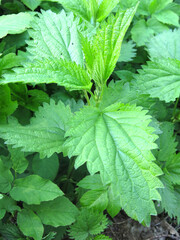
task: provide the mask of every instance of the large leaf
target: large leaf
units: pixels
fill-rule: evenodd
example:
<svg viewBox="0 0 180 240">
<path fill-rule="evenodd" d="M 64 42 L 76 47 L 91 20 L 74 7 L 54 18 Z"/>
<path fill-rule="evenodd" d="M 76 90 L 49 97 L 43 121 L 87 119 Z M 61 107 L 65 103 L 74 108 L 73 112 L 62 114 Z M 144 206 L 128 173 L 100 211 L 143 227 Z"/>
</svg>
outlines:
<svg viewBox="0 0 180 240">
<path fill-rule="evenodd" d="M 56 58 L 60 59 L 61 58 L 65 59 L 69 61 L 74 61 L 78 64 L 83 65 L 83 54 L 77 29 L 78 22 L 74 18 L 73 14 L 68 15 L 62 10 L 58 15 L 50 10 L 48 11 L 42 11 L 42 13 L 38 15 L 40 17 L 35 19 L 32 25 L 33 29 L 28 32 L 33 40 L 28 42 L 29 46 L 27 49 L 32 54 L 34 58 L 38 59 L 51 58 Z"/>
<path fill-rule="evenodd" d="M 77 213 L 78 215 L 78 210 L 75 205 L 74 205 L 70 202 L 68 198 L 61 196 L 63 197 L 59 197 L 52 201 L 44 202 L 37 206 L 37 205 L 32 206 L 32 207 L 36 212 L 37 214 L 41 219 L 44 224 L 49 225 L 56 227 L 61 226 L 66 226 L 72 224 L 75 220 Z"/>
<path fill-rule="evenodd" d="M 41 178 L 40 176 L 36 175 L 31 175 L 24 178 L 17 179 L 14 181 L 14 185 L 10 193 L 11 197 L 17 201 L 23 201 L 27 203 L 28 204 L 38 204 L 43 201 L 47 201 L 52 200 L 58 197 L 63 195 L 63 193 L 56 184 L 55 184 L 49 180 Z"/>
<path fill-rule="evenodd" d="M 142 70 L 139 70 L 139 74 L 135 76 L 137 80 L 135 83 L 136 87 L 137 88 L 142 92 L 146 94 L 151 94 L 149 95 L 153 98 L 160 98 L 158 99 L 163 100 L 166 102 L 174 101 L 175 99 L 179 97 L 180 93 L 180 61 L 172 59 L 158 58 L 154 59 L 152 59 L 154 60 L 150 62 L 149 61 L 147 66 L 144 65 Z"/>
<path fill-rule="evenodd" d="M 17 222 L 20 229 L 23 233 L 24 235 L 29 237 L 33 237 L 34 240 L 41 240 L 43 235 L 44 230 L 43 225 L 41 222 L 41 221 L 37 215 L 32 211 L 31 210 L 23 209 L 22 211 L 18 213 L 17 218 Z"/>
<path fill-rule="evenodd" d="M 87 161 L 87 166 L 90 173 L 93 174 L 100 171 L 103 184 L 111 184 L 115 195 L 120 195 L 121 200 L 119 205 L 121 205 L 130 216 L 137 219 L 141 222 L 144 220 L 149 223 L 149 215 L 156 213 L 152 200 L 160 198 L 155 188 L 162 186 L 160 182 L 156 176 L 161 175 L 161 170 L 153 163 L 154 157 L 150 150 L 157 146 L 153 143 L 157 137 L 152 133 L 154 129 L 148 126 L 150 122 L 150 116 L 146 115 L 146 111 L 142 111 L 141 107 L 127 105 L 121 104 L 115 104 L 101 111 L 99 109 L 92 107 L 86 107 L 77 113 L 71 124 L 71 128 L 67 131 L 66 136 L 69 136 L 65 144 L 68 149 L 68 156 L 78 156 L 75 163 L 76 169 Z"/>
<path fill-rule="evenodd" d="M 171 58 L 180 60 L 180 40 L 179 42 L 180 34 L 180 29 L 172 31 L 170 28 L 169 31 L 166 31 L 150 39 L 150 41 L 147 46 L 148 48 L 148 52 L 151 58 L 163 58 L 161 57 L 167 58 Z"/>
<path fill-rule="evenodd" d="M 0 39 L 8 34 L 16 34 L 24 32 L 26 29 L 30 27 L 30 23 L 33 19 L 33 18 L 29 13 L 25 13 L 21 12 L 22 13 L 8 15 L 4 15 L 0 17 Z"/>
<path fill-rule="evenodd" d="M 79 66 L 74 62 L 53 58 L 55 59 L 50 59 L 38 60 L 33 63 L 29 63 L 24 66 L 24 68 L 18 68 L 12 69 L 16 72 L 14 73 L 4 74 L 5 79 L 0 80 L 0 84 L 11 83 L 21 82 L 26 83 L 38 84 L 47 83 L 45 84 L 52 83 L 56 83 L 61 86 L 63 86 L 71 90 L 90 89 L 92 84 L 91 85 L 91 80 L 85 70 Z"/>
<path fill-rule="evenodd" d="M 0 136 L 8 141 L 5 143 L 14 145 L 14 147 L 22 147 L 22 150 L 29 152 L 40 152 L 40 158 L 49 157 L 56 152 L 58 153 L 63 151 L 62 145 L 64 142 L 64 134 L 67 127 L 67 123 L 72 116 L 71 113 L 70 108 L 65 106 L 62 102 L 58 102 L 57 106 L 53 100 L 50 104 L 45 103 L 43 107 L 40 107 L 38 112 L 36 112 L 36 117 L 32 118 L 30 125 L 22 126 L 15 121 L 11 122 L 7 125 L 0 125 Z"/>
<path fill-rule="evenodd" d="M 137 6 L 132 8 L 125 11 L 118 11 L 115 17 L 112 13 L 109 17 L 107 21 L 102 22 L 101 27 L 97 31 L 96 35 L 94 39 L 91 43 L 86 39 L 82 40 L 83 45 L 86 62 L 87 68 L 91 76 L 100 87 L 110 76 L 114 69 L 120 53 L 122 41 L 136 11 Z"/>
</svg>

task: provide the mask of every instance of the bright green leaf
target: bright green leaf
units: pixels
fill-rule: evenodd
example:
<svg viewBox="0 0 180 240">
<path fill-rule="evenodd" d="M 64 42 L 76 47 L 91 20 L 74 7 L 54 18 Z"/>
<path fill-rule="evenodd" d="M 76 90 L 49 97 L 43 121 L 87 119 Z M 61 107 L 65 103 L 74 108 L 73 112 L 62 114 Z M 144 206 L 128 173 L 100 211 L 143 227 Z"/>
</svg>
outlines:
<svg viewBox="0 0 180 240">
<path fill-rule="evenodd" d="M 150 122 L 150 116 L 146 115 L 146 111 L 142 111 L 142 108 L 123 104 L 115 104 L 110 107 L 108 107 L 101 112 L 99 109 L 91 107 L 86 107 L 77 113 L 71 123 L 71 128 L 67 131 L 66 136 L 69 136 L 65 144 L 68 149 L 68 156 L 79 156 L 76 158 L 75 167 L 77 168 L 82 165 L 87 161 L 87 167 L 91 175 L 99 171 L 104 185 L 111 183 L 114 189 L 118 189 L 118 193 L 121 197 L 120 204 L 131 217 L 136 218 L 141 222 L 145 219 L 149 222 L 149 214 L 155 214 L 154 206 L 152 199 L 159 199 L 159 195 L 155 189 L 162 186 L 157 177 L 163 172 L 152 162 L 154 158 L 150 150 L 157 146 L 153 143 L 157 137 L 153 133 L 154 129 L 148 126 Z"/>
<path fill-rule="evenodd" d="M 40 59 L 49 58 L 53 59 L 56 58 L 60 59 L 62 58 L 68 61 L 73 61 L 77 64 L 83 66 L 83 56 L 82 47 L 80 41 L 80 39 L 77 28 L 78 24 L 78 19 L 75 19 L 72 13 L 68 15 L 62 10 L 58 15 L 50 10 L 46 11 L 42 11 L 42 13 L 38 15 L 39 18 L 36 17 L 34 22 L 32 24 L 32 29 L 28 31 L 32 40 L 28 42 L 29 47 L 27 48 L 29 53 L 31 53 L 35 59 Z"/>
<path fill-rule="evenodd" d="M 113 71 L 120 54 L 121 46 L 124 36 L 129 26 L 136 11 L 137 6 L 132 8 L 125 11 L 119 11 L 115 16 L 112 14 L 109 16 L 107 21 L 102 22 L 101 26 L 97 31 L 96 35 L 91 43 L 86 39 L 83 39 L 82 42 L 86 61 L 86 65 L 92 79 L 100 86 L 104 84 L 107 80 Z"/>
<path fill-rule="evenodd" d="M 18 34 L 23 32 L 28 28 L 30 27 L 30 23 L 33 19 L 33 18 L 30 14 L 25 12 L 23 12 L 16 14 L 6 15 L 0 16 L 0 39 L 8 34 Z"/>
<path fill-rule="evenodd" d="M 137 75 L 136 76 L 136 80 L 135 84 L 137 89 L 145 94 L 149 94 L 153 98 L 160 98 L 158 99 L 163 100 L 166 102 L 174 101 L 175 99 L 179 97 L 180 93 L 180 61 L 172 59 L 158 58 L 157 58 L 152 61 L 147 63 L 148 65 L 146 66 L 144 65 L 142 70 L 139 70 L 139 74 Z"/>
<path fill-rule="evenodd" d="M 166 31 L 152 38 L 151 39 L 147 46 L 148 48 L 148 52 L 151 58 L 163 58 L 161 57 L 167 58 L 171 58 L 175 59 L 180 60 L 180 40 L 179 42 L 180 36 L 180 29 L 175 29 L 174 31 L 170 29 L 168 30 L 170 31 Z"/>
<path fill-rule="evenodd" d="M 63 193 L 56 184 L 55 184 L 49 180 L 41 178 L 40 176 L 35 175 L 31 175 L 24 178 L 16 179 L 14 182 L 13 188 L 10 192 L 11 197 L 17 201 L 23 201 L 27 203 L 28 204 L 39 204 L 43 201 L 47 201 L 52 200 L 58 197 L 63 195 Z"/>
<path fill-rule="evenodd" d="M 43 235 L 44 230 L 43 225 L 41 222 L 41 221 L 37 215 L 32 211 L 31 210 L 23 209 L 22 211 L 18 213 L 17 218 L 17 223 L 20 229 L 23 233 L 26 236 L 31 237 L 35 240 L 41 240 Z"/>
<path fill-rule="evenodd" d="M 98 9 L 96 16 L 97 21 L 100 22 L 104 20 L 111 12 L 116 6 L 120 1 L 121 0 L 115 0 L 111 1 L 107 0 L 102 0 L 98 2 L 100 3 Z"/>
<path fill-rule="evenodd" d="M 83 207 L 86 207 L 95 209 L 99 211 L 103 211 L 107 208 L 108 202 L 107 189 L 100 189 L 98 190 L 92 190 L 88 191 L 81 197 L 80 202 Z"/>
<path fill-rule="evenodd" d="M 16 72 L 14 73 L 4 74 L 5 79 L 0 80 L 0 84 L 13 83 L 21 82 L 24 83 L 30 83 L 35 85 L 38 84 L 47 83 L 45 84 L 55 83 L 61 86 L 63 86 L 71 90 L 77 90 L 86 89 L 86 90 L 90 89 L 92 84 L 90 79 L 86 71 L 75 63 L 76 62 L 71 62 L 60 59 L 53 58 L 55 59 L 49 59 L 39 60 L 32 63 L 29 63 L 24 66 L 24 68 L 18 68 L 12 69 Z"/>
<path fill-rule="evenodd" d="M 57 104 L 52 100 L 51 100 L 50 104 L 45 103 L 42 108 L 41 106 L 33 119 L 31 119 L 30 125 L 22 126 L 15 121 L 10 122 L 8 125 L 0 125 L 0 136 L 5 139 L 7 144 L 14 145 L 14 147 L 22 147 L 22 150 L 28 152 L 39 152 L 41 158 L 49 157 L 55 152 L 59 153 L 63 151 L 64 136 L 67 126 L 69 120 L 72 116 L 70 109 L 61 102 Z"/>
</svg>

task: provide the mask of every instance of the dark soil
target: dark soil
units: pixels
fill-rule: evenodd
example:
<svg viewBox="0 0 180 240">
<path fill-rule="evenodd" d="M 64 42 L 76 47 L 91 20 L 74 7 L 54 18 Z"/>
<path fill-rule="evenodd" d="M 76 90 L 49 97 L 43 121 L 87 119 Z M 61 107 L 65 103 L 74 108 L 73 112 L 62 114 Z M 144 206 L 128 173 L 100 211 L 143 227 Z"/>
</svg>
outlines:
<svg viewBox="0 0 180 240">
<path fill-rule="evenodd" d="M 145 227 L 130 218 L 125 214 L 122 212 L 112 220 L 113 224 L 105 231 L 105 235 L 111 236 L 110 237 L 114 240 L 172 240 L 170 239 L 176 240 L 180 240 L 180 226 L 178 226 L 176 220 L 172 220 L 167 216 L 163 215 L 156 217 L 152 217 L 151 227 Z"/>
</svg>

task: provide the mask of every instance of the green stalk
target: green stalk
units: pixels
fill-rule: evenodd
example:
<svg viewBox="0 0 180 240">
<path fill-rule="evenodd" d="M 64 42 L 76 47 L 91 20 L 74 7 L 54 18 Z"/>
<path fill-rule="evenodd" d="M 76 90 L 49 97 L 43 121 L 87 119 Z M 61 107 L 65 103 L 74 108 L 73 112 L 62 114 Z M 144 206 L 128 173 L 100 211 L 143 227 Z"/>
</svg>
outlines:
<svg viewBox="0 0 180 240">
<path fill-rule="evenodd" d="M 90 105 L 90 100 L 86 90 L 84 90 L 84 94 L 87 101 L 88 105 Z"/>
<path fill-rule="evenodd" d="M 176 111 L 178 105 L 179 99 L 180 98 L 177 98 L 174 106 L 173 113 L 173 119 L 175 119 Z"/>
</svg>

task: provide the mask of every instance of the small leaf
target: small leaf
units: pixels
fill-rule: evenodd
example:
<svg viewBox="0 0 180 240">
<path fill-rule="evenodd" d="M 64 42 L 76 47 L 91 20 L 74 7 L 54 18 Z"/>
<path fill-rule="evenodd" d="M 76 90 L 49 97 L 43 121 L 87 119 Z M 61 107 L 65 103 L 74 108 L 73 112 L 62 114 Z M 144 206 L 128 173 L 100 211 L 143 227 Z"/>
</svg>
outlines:
<svg viewBox="0 0 180 240">
<path fill-rule="evenodd" d="M 8 149 L 11 155 L 12 167 L 14 170 L 16 172 L 20 174 L 24 172 L 28 166 L 28 161 L 25 157 L 23 152 L 22 152 L 20 148 L 13 148 L 10 146 L 8 146 Z"/>
<path fill-rule="evenodd" d="M 21 0 L 25 5 L 33 11 L 40 5 L 41 1 L 42 0 Z"/>
<path fill-rule="evenodd" d="M 98 190 L 92 190 L 88 191 L 84 194 L 83 195 L 80 200 L 81 205 L 84 207 L 92 208 L 99 211 L 103 211 L 107 208 L 108 204 L 108 200 L 107 189 L 100 189 Z"/>
<path fill-rule="evenodd" d="M 13 180 L 13 176 L 10 170 L 6 167 L 5 166 L 0 158 L 0 192 L 5 193 L 9 192 L 11 188 L 11 184 Z"/>
<path fill-rule="evenodd" d="M 91 237 L 100 233 L 107 227 L 108 223 L 106 216 L 101 212 L 101 213 L 90 210 L 85 208 L 81 210 L 80 214 L 77 218 L 76 222 L 70 227 L 70 237 L 76 240 L 83 240 L 87 239 L 88 236 L 92 236 Z"/>
<path fill-rule="evenodd" d="M 41 222 L 40 218 L 32 211 L 31 210 L 23 209 L 22 211 L 18 213 L 17 218 L 17 222 L 20 229 L 23 233 L 26 236 L 31 237 L 35 240 L 41 240 L 43 235 L 44 230 L 43 225 Z"/>
<path fill-rule="evenodd" d="M 78 215 L 78 210 L 75 205 L 74 205 L 70 202 L 68 198 L 64 197 L 58 197 L 52 201 L 44 202 L 37 206 L 35 205 L 31 207 L 36 211 L 37 214 L 41 219 L 43 223 L 43 224 L 50 225 L 55 227 L 62 226 L 66 226 L 72 224 L 75 220 L 77 213 Z"/>
<path fill-rule="evenodd" d="M 14 185 L 11 191 L 10 192 L 11 197 L 17 201 L 23 201 L 27 203 L 28 204 L 39 204 L 43 201 L 47 201 L 52 200 L 58 197 L 63 195 L 63 193 L 56 184 L 55 184 L 49 180 L 41 178 L 40 176 L 35 175 L 31 175 L 24 178 L 17 179 L 14 181 Z"/>
</svg>

